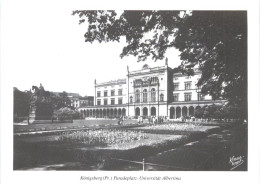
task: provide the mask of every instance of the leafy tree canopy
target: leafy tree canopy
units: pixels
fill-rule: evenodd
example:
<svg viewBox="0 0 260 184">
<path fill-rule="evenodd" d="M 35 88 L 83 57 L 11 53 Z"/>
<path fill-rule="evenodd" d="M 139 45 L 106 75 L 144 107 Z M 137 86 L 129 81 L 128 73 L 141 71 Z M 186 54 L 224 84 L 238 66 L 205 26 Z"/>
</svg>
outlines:
<svg viewBox="0 0 260 184">
<path fill-rule="evenodd" d="M 17 116 L 28 116 L 29 112 L 29 104 L 31 93 L 32 92 L 28 91 L 23 92 L 16 88 L 14 88 L 13 93 L 13 113 L 14 117 Z"/>
<path fill-rule="evenodd" d="M 197 85 L 202 87 L 202 93 L 211 95 L 215 99 L 228 99 L 230 103 L 237 105 L 246 107 L 247 103 L 247 16 L 246 11 L 193 11 L 189 12 L 185 11 L 125 11 L 121 12 L 111 11 L 81 11 L 77 10 L 72 12 L 72 15 L 79 15 L 79 24 L 87 23 L 88 27 L 85 35 L 85 41 L 91 43 L 95 41 L 101 42 L 120 41 L 120 38 L 125 37 L 126 45 L 123 49 L 120 58 L 131 55 L 136 56 L 138 61 L 144 61 L 149 58 L 156 60 L 164 59 L 166 50 L 173 47 L 177 49 L 181 52 L 180 57 L 182 61 L 180 68 L 186 74 L 191 75 L 194 73 L 193 68 L 197 67 L 202 71 L 202 75 Z"/>
<path fill-rule="evenodd" d="M 70 107 L 71 105 L 71 103 L 67 93 L 64 90 L 61 94 L 60 92 L 59 95 L 53 95 L 52 98 L 53 109 L 59 109 L 63 107 Z"/>
</svg>

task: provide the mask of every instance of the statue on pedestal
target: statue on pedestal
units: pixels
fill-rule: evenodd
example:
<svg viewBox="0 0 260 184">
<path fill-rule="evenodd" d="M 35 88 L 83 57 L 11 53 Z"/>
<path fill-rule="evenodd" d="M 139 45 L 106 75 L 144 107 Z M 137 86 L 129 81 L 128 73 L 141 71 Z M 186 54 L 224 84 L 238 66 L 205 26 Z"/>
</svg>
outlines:
<svg viewBox="0 0 260 184">
<path fill-rule="evenodd" d="M 39 117 L 37 113 L 39 109 L 39 107 L 43 104 L 50 104 L 51 100 L 50 99 L 50 95 L 49 97 L 48 92 L 45 91 L 42 85 L 41 83 L 39 88 L 36 86 L 32 86 L 32 93 L 30 99 L 30 107 L 29 118 L 28 122 L 31 123 L 32 123 L 37 119 L 41 119 L 41 117 Z M 41 112 L 40 114 L 42 114 Z"/>
</svg>

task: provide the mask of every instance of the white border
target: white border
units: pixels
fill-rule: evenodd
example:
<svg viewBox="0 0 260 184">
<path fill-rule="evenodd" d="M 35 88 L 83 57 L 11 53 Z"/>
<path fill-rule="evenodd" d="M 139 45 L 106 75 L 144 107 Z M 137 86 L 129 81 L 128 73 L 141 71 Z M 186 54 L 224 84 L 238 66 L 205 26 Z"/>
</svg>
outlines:
<svg viewBox="0 0 260 184">
<path fill-rule="evenodd" d="M 249 76 L 248 80 L 249 92 L 249 137 L 248 172 L 143 172 L 110 172 L 76 171 L 62 171 L 56 172 L 50 171 L 38 172 L 22 171 L 13 171 L 12 164 L 13 159 L 12 138 L 13 127 L 12 126 L 12 86 L 8 80 L 9 75 L 13 75 L 12 70 L 8 64 L 9 58 L 5 53 L 9 52 L 12 46 L 8 44 L 8 38 L 13 35 L 8 35 L 8 25 L 14 22 L 8 22 L 7 12 L 12 11 L 12 7 L 20 0 L 2 0 L 1 7 L 1 183 L 5 184 L 10 183 L 42 184 L 58 182 L 63 184 L 80 183 L 90 183 L 87 181 L 79 181 L 80 175 L 87 176 L 102 176 L 107 175 L 112 176 L 116 175 L 127 176 L 139 175 L 152 176 L 175 176 L 182 177 L 182 181 L 169 181 L 172 183 L 226 183 L 230 182 L 238 184 L 248 182 L 259 183 L 259 175 L 260 171 L 259 166 L 259 157 L 260 153 L 259 148 L 259 114 L 260 110 L 259 105 L 259 43 L 259 2 L 256 0 L 244 1 L 240 0 L 198 1 L 191 0 L 179 1 L 142 1 L 138 0 L 126 1 L 106 1 L 104 0 L 95 2 L 93 1 L 76 1 L 48 0 L 44 2 L 56 8 L 58 13 L 60 8 L 64 7 L 74 9 L 164 9 L 168 9 L 211 10 L 248 10 L 248 62 Z M 30 11 L 31 5 L 36 3 L 31 0 L 23 0 L 24 6 L 24 11 Z M 36 0 L 39 2 L 44 3 L 43 0 Z M 157 181 L 149 181 L 149 183 L 154 183 Z M 16 54 L 14 49 L 13 54 Z"/>
</svg>

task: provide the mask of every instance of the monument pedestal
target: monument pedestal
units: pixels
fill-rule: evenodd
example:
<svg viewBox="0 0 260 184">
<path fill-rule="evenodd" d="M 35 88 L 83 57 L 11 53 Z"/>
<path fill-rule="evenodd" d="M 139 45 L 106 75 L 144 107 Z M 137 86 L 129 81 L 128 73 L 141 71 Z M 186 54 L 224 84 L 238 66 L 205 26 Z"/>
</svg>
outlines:
<svg viewBox="0 0 260 184">
<path fill-rule="evenodd" d="M 35 105 L 31 105 L 30 110 L 28 121 L 29 124 L 31 124 L 35 121 L 36 113 L 36 106 Z"/>
</svg>

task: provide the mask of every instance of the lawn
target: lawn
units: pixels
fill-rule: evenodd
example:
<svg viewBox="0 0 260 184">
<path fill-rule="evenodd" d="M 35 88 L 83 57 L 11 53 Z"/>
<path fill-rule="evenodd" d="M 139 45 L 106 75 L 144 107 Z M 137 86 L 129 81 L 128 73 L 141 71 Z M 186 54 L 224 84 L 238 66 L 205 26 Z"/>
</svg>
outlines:
<svg viewBox="0 0 260 184">
<path fill-rule="evenodd" d="M 194 123 L 168 123 L 164 124 L 150 125 L 151 126 L 133 128 L 133 129 L 144 130 L 158 130 L 175 131 L 180 131 L 197 132 L 203 132 L 207 131 L 211 129 L 217 128 L 220 126 L 204 126 L 200 124 Z"/>
<path fill-rule="evenodd" d="M 140 131 L 136 131 L 109 129 L 93 129 L 91 130 L 78 131 L 70 132 L 71 133 L 66 132 L 58 136 L 57 137 L 56 141 L 58 141 L 61 143 L 82 143 L 86 145 L 87 147 L 92 146 L 104 146 L 118 144 L 123 144 L 131 142 L 139 141 L 148 138 L 146 134 L 145 134 Z"/>
<path fill-rule="evenodd" d="M 213 129 L 216 130 L 218 126 L 204 126 L 197 124 L 193 124 L 189 123 L 185 124 L 175 123 L 171 123 L 167 124 L 164 124 L 131 128 L 115 128 L 83 130 L 79 131 L 72 131 L 64 133 L 57 133 L 53 135 L 14 136 L 14 169 L 20 169 L 24 170 L 34 168 L 44 168 L 46 169 L 51 168 L 55 170 L 116 170 L 120 168 L 120 164 L 126 164 L 116 162 L 112 159 L 117 158 L 140 161 L 144 158 L 151 156 L 164 151 L 172 149 L 184 144 L 201 138 L 206 135 L 207 132 Z"/>
<path fill-rule="evenodd" d="M 119 120 L 112 120 L 98 119 L 94 119 L 92 120 L 73 120 L 73 123 L 58 123 L 32 124 L 27 125 L 21 124 L 15 124 L 14 127 L 14 132 L 23 132 L 42 131 L 51 130 L 64 129 L 83 128 L 99 126 L 117 125 L 118 121 Z M 126 125 L 134 123 L 138 123 L 137 122 L 136 120 L 125 120 L 124 123 Z"/>
</svg>

